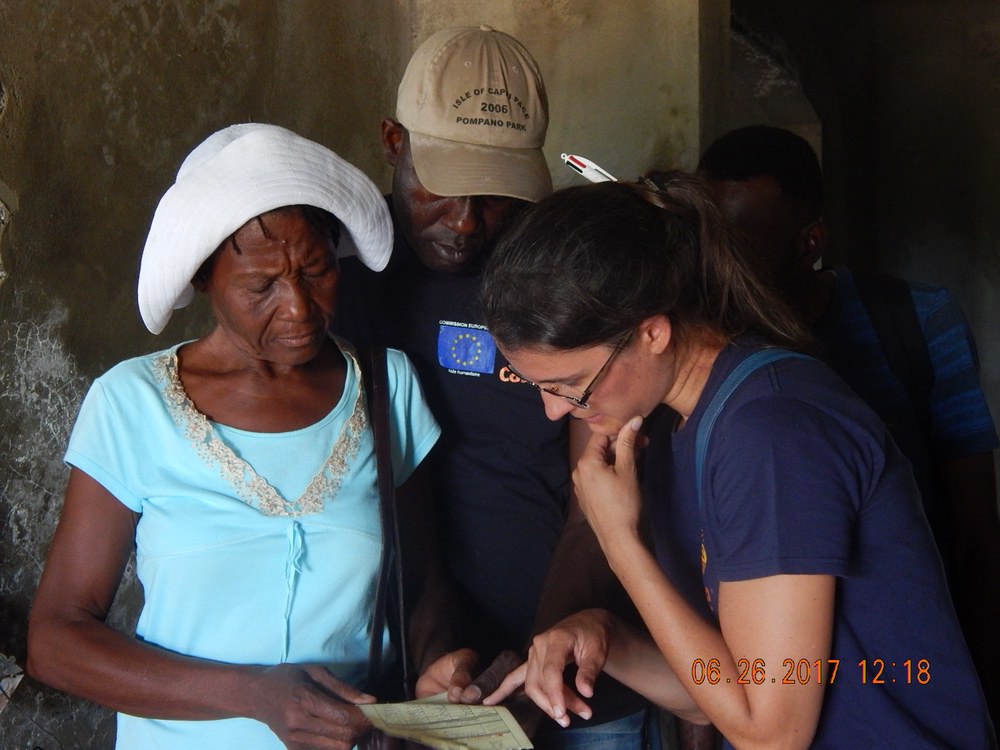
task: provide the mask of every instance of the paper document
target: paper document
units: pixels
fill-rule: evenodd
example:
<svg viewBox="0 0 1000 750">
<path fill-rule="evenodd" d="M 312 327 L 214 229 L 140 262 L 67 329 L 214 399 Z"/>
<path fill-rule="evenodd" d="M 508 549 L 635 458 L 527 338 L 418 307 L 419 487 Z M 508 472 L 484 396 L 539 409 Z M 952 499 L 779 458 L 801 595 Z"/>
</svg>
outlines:
<svg viewBox="0 0 1000 750">
<path fill-rule="evenodd" d="M 409 740 L 441 750 L 527 750 L 534 747 L 509 710 L 501 706 L 466 705 L 448 703 L 445 693 L 425 699 L 395 704 L 370 704 L 358 706 L 375 727 L 389 735 Z"/>
</svg>

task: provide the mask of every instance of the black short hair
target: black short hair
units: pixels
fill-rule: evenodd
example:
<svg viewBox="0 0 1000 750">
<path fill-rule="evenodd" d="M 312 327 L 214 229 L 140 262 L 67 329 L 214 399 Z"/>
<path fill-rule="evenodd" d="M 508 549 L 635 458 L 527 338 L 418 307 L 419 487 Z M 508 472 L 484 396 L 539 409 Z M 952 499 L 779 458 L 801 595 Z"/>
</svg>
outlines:
<svg viewBox="0 0 1000 750">
<path fill-rule="evenodd" d="M 719 138 L 706 149 L 699 162 L 698 171 L 712 181 L 741 181 L 762 176 L 773 177 L 785 195 L 802 201 L 811 208 L 821 210 L 824 199 L 823 175 L 819 160 L 811 145 L 803 138 L 786 129 L 765 125 L 752 125 L 733 130 Z"/>
<path fill-rule="evenodd" d="M 193 282 L 203 282 L 207 280 L 211 273 L 219 253 L 227 244 L 231 244 L 234 250 L 238 255 L 242 252 L 235 239 L 235 235 L 245 226 L 252 222 L 258 222 L 263 233 L 266 237 L 270 238 L 268 231 L 260 218 L 269 213 L 280 211 L 297 211 L 308 225 L 321 236 L 329 237 L 335 246 L 339 245 L 342 228 L 340 220 L 330 212 L 321 208 L 304 204 L 281 207 L 263 213 L 247 221 L 231 234 L 201 265 L 192 277 Z"/>
</svg>

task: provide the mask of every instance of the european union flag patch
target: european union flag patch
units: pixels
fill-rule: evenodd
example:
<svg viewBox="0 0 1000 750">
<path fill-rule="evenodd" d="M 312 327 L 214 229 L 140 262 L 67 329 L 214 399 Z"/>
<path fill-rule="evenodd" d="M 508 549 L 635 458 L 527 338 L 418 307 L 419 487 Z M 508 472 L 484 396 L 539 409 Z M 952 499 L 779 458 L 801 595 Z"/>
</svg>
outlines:
<svg viewBox="0 0 1000 750">
<path fill-rule="evenodd" d="M 438 345 L 438 361 L 444 368 L 461 372 L 489 374 L 493 373 L 497 349 L 494 340 L 487 330 L 480 328 L 463 327 L 441 323 L 439 330 Z"/>
</svg>

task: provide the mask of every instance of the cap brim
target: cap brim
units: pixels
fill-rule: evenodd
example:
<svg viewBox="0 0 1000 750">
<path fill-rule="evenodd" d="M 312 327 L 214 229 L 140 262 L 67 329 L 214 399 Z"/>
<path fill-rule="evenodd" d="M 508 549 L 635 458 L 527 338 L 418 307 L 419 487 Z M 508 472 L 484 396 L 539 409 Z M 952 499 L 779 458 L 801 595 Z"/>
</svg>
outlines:
<svg viewBox="0 0 1000 750">
<path fill-rule="evenodd" d="M 442 139 L 410 131 L 409 138 L 412 161 L 420 182 L 432 193 L 443 196 L 482 195 L 498 195 L 536 202 L 549 195 L 553 190 L 551 175 L 541 149 L 524 149 L 474 145 Z"/>
</svg>

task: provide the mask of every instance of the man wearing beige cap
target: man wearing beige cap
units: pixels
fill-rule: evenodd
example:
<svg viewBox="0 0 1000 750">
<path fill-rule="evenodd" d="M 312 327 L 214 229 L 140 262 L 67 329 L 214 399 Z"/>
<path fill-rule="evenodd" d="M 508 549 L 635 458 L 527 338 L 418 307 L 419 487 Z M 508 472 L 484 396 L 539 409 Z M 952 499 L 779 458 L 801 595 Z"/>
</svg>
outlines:
<svg viewBox="0 0 1000 750">
<path fill-rule="evenodd" d="M 464 645 L 473 648 L 480 669 L 505 652 L 522 652 L 534 631 L 586 606 L 611 607 L 614 588 L 602 557 L 571 554 L 586 522 L 567 523 L 570 484 L 567 423 L 548 421 L 536 393 L 517 379 L 483 324 L 477 305 L 479 272 L 505 222 L 522 207 L 551 193 L 551 177 L 542 152 L 548 121 L 547 97 L 537 63 L 517 40 L 487 26 L 445 29 L 429 37 L 414 53 L 399 87 L 395 118 L 381 121 L 382 150 L 394 170 L 390 208 L 394 218 L 395 246 L 386 270 L 376 274 L 347 258 L 343 266 L 345 296 L 339 301 L 337 329 L 357 342 L 387 345 L 404 350 L 414 363 L 443 434 L 429 462 L 443 539 L 442 551 L 460 594 Z M 565 731 L 546 719 L 533 739 L 537 748 L 640 749 L 647 738 L 646 704 L 635 694 L 608 678 L 601 678 L 593 704 L 596 716 Z M 463 692 L 478 668 L 469 651 L 460 651 L 446 686 L 452 699 L 470 702 L 482 697 L 477 682 Z M 551 607 L 538 611 L 544 586 Z"/>
</svg>

